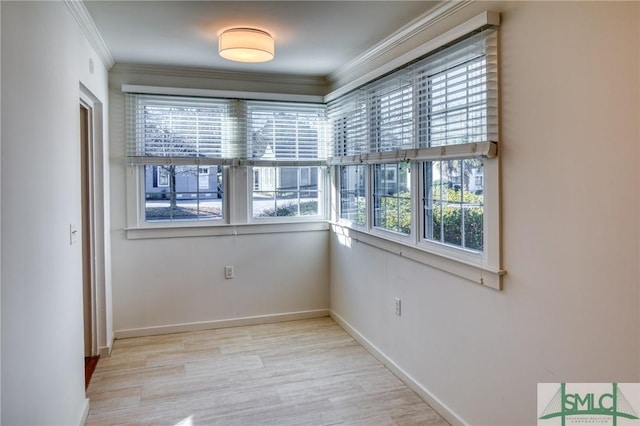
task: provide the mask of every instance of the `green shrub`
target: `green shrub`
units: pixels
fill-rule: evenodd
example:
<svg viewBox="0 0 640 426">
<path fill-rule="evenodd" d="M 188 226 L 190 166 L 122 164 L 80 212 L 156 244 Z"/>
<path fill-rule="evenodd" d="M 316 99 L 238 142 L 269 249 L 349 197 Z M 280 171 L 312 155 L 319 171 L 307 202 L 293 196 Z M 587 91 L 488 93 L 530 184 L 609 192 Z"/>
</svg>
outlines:
<svg viewBox="0 0 640 426">
<path fill-rule="evenodd" d="M 298 216 L 298 202 L 291 202 L 291 203 L 271 209 L 266 209 L 259 215 L 262 217 L 273 217 L 294 216 Z M 299 216 L 318 215 L 318 201 L 308 201 L 306 202 L 301 202 L 299 205 L 300 211 Z"/>
<path fill-rule="evenodd" d="M 434 210 L 431 224 L 425 224 L 432 227 L 435 241 L 458 246 L 462 246 L 463 235 L 462 226 L 462 215 L 464 210 L 464 248 L 479 251 L 483 251 L 483 218 L 482 195 L 464 191 L 465 208 L 459 204 L 463 195 L 463 191 L 448 188 L 442 195 L 444 203 L 439 201 L 434 202 Z M 411 230 L 411 204 L 409 192 L 404 192 L 388 197 L 381 197 L 378 209 L 379 213 L 377 226 L 397 232 L 409 234 Z M 363 203 L 358 212 L 358 219 L 364 220 L 366 212 Z M 439 214 L 442 205 L 442 215 Z M 441 229 L 443 231 L 441 240 Z"/>
<path fill-rule="evenodd" d="M 464 198 L 466 207 L 461 208 L 460 203 L 463 191 L 451 189 L 448 189 L 443 195 L 443 200 L 447 203 L 434 202 L 434 210 L 432 223 L 434 239 L 439 242 L 442 229 L 442 242 L 448 244 L 462 246 L 462 210 L 464 211 L 464 235 L 465 243 L 464 247 L 473 250 L 482 251 L 483 247 L 483 218 L 482 195 L 475 194 L 464 190 Z M 440 215 L 440 208 L 442 205 L 442 215 Z"/>
<path fill-rule="evenodd" d="M 409 192 L 401 192 L 403 193 L 394 194 L 390 197 L 381 197 L 376 210 L 379 211 L 379 222 L 377 226 L 397 232 L 409 234 L 411 230 L 411 201 Z"/>
</svg>

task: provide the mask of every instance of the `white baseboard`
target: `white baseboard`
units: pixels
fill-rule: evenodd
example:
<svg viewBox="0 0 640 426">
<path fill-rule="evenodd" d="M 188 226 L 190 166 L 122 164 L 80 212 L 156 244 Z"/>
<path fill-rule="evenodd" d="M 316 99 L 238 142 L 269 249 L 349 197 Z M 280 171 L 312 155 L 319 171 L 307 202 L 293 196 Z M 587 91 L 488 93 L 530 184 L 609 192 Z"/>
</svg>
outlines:
<svg viewBox="0 0 640 426">
<path fill-rule="evenodd" d="M 87 398 L 86 397 L 83 406 L 83 410 L 78 425 L 80 426 L 84 426 L 88 417 L 90 405 L 89 399 Z"/>
<path fill-rule="evenodd" d="M 329 309 L 314 310 L 286 313 L 257 316 L 229 319 L 201 322 L 189 323 L 152 327 L 118 330 L 114 332 L 115 339 L 119 339 L 185 332 L 222 328 L 273 323 L 305 319 L 325 317 L 329 316 Z"/>
<path fill-rule="evenodd" d="M 405 384 L 416 393 L 439 414 L 452 425 L 463 425 L 467 424 L 462 418 L 455 413 L 445 404 L 419 383 L 410 375 L 401 368 L 391 359 L 371 342 L 361 334 L 346 321 L 333 311 L 330 311 L 331 318 L 366 349 Z"/>
</svg>

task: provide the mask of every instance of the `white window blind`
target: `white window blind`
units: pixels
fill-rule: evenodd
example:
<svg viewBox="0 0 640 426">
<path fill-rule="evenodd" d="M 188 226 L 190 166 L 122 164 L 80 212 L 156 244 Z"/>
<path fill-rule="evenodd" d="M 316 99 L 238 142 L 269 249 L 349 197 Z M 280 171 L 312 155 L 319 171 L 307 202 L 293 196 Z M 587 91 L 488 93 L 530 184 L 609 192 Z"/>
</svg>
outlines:
<svg viewBox="0 0 640 426">
<path fill-rule="evenodd" d="M 417 99 L 418 113 L 418 147 L 428 147 L 489 141 L 497 141 L 497 73 L 496 42 L 495 31 L 478 34 L 417 64 L 414 73 L 414 82 L 418 95 Z"/>
<path fill-rule="evenodd" d="M 247 133 L 248 149 L 247 156 L 253 165 L 279 166 L 294 165 L 308 165 L 313 164 L 324 165 L 328 152 L 328 134 L 326 130 L 326 106 L 321 104 L 282 103 L 275 102 L 247 101 Z"/>
<path fill-rule="evenodd" d="M 367 117 L 365 91 L 361 90 L 356 90 L 343 96 L 337 101 L 329 103 L 328 108 L 328 114 L 331 119 L 332 126 L 333 146 L 333 155 L 338 156 L 344 156 L 360 154 L 369 152 L 369 147 L 367 131 Z"/>
<path fill-rule="evenodd" d="M 329 152 L 326 109 L 324 104 L 240 100 L 236 99 L 187 97 L 135 94 L 126 94 L 127 140 L 126 154 L 130 164 L 223 164 L 277 166 L 314 165 L 324 165 Z"/>
<path fill-rule="evenodd" d="M 131 164 L 227 164 L 231 159 L 242 158 L 246 149 L 243 140 L 238 137 L 237 115 L 238 101 L 227 99 L 201 98 L 132 94 L 126 94 L 127 141 L 126 154 Z"/>
<path fill-rule="evenodd" d="M 384 77 L 330 102 L 328 109 L 334 137 L 334 149 L 330 164 L 349 164 L 391 162 L 406 160 L 435 160 L 448 158 L 491 157 L 497 155 L 497 38 L 495 30 L 487 29 L 438 52 L 430 55 Z"/>
<path fill-rule="evenodd" d="M 413 90 L 410 72 L 400 71 L 388 77 L 370 84 L 366 91 L 370 128 L 370 143 L 369 152 L 382 152 L 413 148 Z"/>
</svg>

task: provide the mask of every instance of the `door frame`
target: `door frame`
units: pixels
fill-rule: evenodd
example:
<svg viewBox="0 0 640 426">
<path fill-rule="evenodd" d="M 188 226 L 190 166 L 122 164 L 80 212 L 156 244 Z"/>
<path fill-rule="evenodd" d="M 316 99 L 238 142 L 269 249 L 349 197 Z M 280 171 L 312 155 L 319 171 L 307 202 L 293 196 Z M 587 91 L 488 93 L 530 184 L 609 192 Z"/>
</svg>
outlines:
<svg viewBox="0 0 640 426">
<path fill-rule="evenodd" d="M 109 356 L 111 341 L 107 335 L 107 309 L 106 268 L 108 252 L 105 230 L 105 185 L 107 181 L 104 160 L 103 116 L 104 112 L 103 105 L 99 100 L 87 87 L 80 83 L 79 100 L 79 107 L 87 109 L 89 113 L 88 128 L 88 138 L 86 150 L 87 176 L 81 176 L 81 180 L 87 178 L 88 208 L 88 236 L 90 291 L 91 327 L 91 355 Z M 84 151 L 80 146 L 80 156 Z M 83 276 L 83 293 L 84 291 L 84 274 Z M 84 311 L 84 295 L 83 297 L 83 313 Z M 84 269 L 84 257 L 82 266 Z M 80 132 L 80 122 L 78 126 Z"/>
<path fill-rule="evenodd" d="M 81 189 L 81 235 L 82 257 L 83 324 L 84 353 L 85 357 L 97 355 L 96 326 L 95 314 L 96 308 L 96 293 L 95 242 L 94 222 L 93 177 L 93 106 L 83 100 L 81 95 L 79 106 L 80 120 Z"/>
</svg>

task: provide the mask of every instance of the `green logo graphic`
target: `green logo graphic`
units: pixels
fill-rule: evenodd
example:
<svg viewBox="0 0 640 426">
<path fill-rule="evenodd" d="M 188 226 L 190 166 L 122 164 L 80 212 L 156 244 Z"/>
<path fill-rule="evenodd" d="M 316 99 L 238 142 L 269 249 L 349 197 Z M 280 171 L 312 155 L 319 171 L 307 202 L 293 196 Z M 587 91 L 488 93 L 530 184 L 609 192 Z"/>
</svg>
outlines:
<svg viewBox="0 0 640 426">
<path fill-rule="evenodd" d="M 617 383 L 612 383 L 612 389 L 611 393 L 586 393 L 582 394 L 578 393 L 566 393 L 566 383 L 561 383 L 560 387 L 546 407 L 539 418 L 541 420 L 550 419 L 556 417 L 560 417 L 562 426 L 565 426 L 566 418 L 572 416 L 608 416 L 612 418 L 613 422 L 613 426 L 617 426 L 617 421 L 618 417 L 635 420 L 640 419 L 627 399 L 618 387 Z"/>
</svg>

